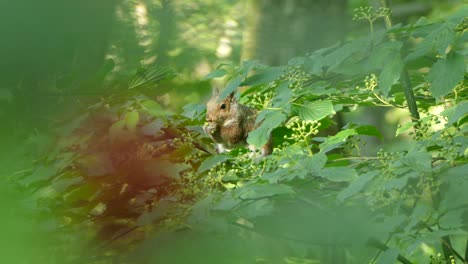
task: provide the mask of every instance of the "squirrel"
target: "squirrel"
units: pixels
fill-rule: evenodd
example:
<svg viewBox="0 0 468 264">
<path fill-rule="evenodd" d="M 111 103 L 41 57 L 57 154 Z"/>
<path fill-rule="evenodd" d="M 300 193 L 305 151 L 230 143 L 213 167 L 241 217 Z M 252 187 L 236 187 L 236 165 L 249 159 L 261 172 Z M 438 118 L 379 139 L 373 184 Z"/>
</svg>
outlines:
<svg viewBox="0 0 468 264">
<path fill-rule="evenodd" d="M 233 92 L 220 101 L 219 90 L 215 88 L 212 96 L 206 105 L 207 109 L 206 119 L 207 123 L 203 126 L 203 130 L 207 133 L 217 146 L 217 149 L 219 153 L 227 152 L 237 147 L 248 145 L 247 141 L 248 133 L 257 128 L 259 124 L 256 127 L 255 123 L 258 111 L 256 109 L 240 104 L 235 97 Z M 273 147 L 271 136 L 267 142 L 261 149 L 262 156 L 270 155 L 272 153 Z M 249 145 L 249 149 L 255 150 L 255 146 Z"/>
</svg>

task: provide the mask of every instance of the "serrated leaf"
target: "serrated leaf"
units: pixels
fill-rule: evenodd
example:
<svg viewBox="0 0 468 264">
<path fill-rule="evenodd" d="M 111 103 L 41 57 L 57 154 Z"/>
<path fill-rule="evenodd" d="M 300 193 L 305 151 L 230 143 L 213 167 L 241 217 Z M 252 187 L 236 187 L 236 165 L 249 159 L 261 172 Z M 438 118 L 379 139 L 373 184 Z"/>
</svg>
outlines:
<svg viewBox="0 0 468 264">
<path fill-rule="evenodd" d="M 210 169 L 221 163 L 222 163 L 230 159 L 230 157 L 231 156 L 222 154 L 223 155 L 218 155 L 212 156 L 208 158 L 203 161 L 198 169 L 197 173 L 201 173 Z"/>
<path fill-rule="evenodd" d="M 427 76 L 428 81 L 431 83 L 430 90 L 433 96 L 437 98 L 444 96 L 452 91 L 457 84 L 464 78 L 465 69 L 465 65 L 463 56 L 453 51 L 446 59 L 439 59 L 433 66 Z"/>
<path fill-rule="evenodd" d="M 426 151 L 411 151 L 399 160 L 401 161 L 401 162 L 414 170 L 424 172 L 431 172 L 432 170 L 432 157 L 430 153 Z"/>
<path fill-rule="evenodd" d="M 199 104 L 191 103 L 183 107 L 183 111 L 182 115 L 192 120 L 200 118 L 202 113 L 206 110 L 206 106 L 202 104 Z"/>
<path fill-rule="evenodd" d="M 352 181 L 350 185 L 339 193 L 337 197 L 338 201 L 342 202 L 346 199 L 356 194 L 364 189 L 368 182 L 374 178 L 374 177 L 380 173 L 379 171 L 370 171 L 359 176 L 356 180 Z"/>
<path fill-rule="evenodd" d="M 260 112 L 257 118 L 257 122 L 262 122 L 260 126 L 253 131 L 249 133 L 247 140 L 248 143 L 257 147 L 263 146 L 268 140 L 273 129 L 279 126 L 285 121 L 287 117 L 282 111 L 278 110 L 271 110 L 267 109 Z"/>
<path fill-rule="evenodd" d="M 163 109 L 161 105 L 155 101 L 151 100 L 145 100 L 140 104 L 142 108 L 150 114 L 156 117 L 160 117 L 166 115 L 167 113 L 167 111 Z"/>
<path fill-rule="evenodd" d="M 241 85 L 243 78 L 242 76 L 236 76 L 228 82 L 224 90 L 222 91 L 221 92 L 219 97 L 220 99 L 221 100 L 225 98 L 230 94 L 233 92 L 235 92 L 240 85 Z"/>
<path fill-rule="evenodd" d="M 355 128 L 355 131 L 360 135 L 375 136 L 383 140 L 383 137 L 376 127 L 369 125 L 362 125 L 364 126 L 359 126 Z"/>
<path fill-rule="evenodd" d="M 162 80 L 170 78 L 176 76 L 175 72 L 172 69 L 163 67 L 150 67 L 152 68 L 144 69 L 140 70 L 132 80 L 130 81 L 128 89 L 133 89 L 139 87 L 143 87 L 154 86 L 159 82 Z"/>
<path fill-rule="evenodd" d="M 254 86 L 258 85 L 267 84 L 279 78 L 282 74 L 286 67 L 284 66 L 279 66 L 275 67 L 270 67 L 263 69 L 257 70 L 254 75 L 248 77 L 242 84 L 242 85 L 247 86 Z"/>
<path fill-rule="evenodd" d="M 437 23 L 424 26 L 422 26 L 414 31 L 414 35 L 419 38 L 423 38 L 423 41 L 417 44 L 414 49 L 405 59 L 405 61 L 410 61 L 421 57 L 427 54 L 432 50 L 436 50 L 438 54 L 444 57 L 448 46 L 452 44 L 455 40 L 455 33 L 449 23 Z"/>
<path fill-rule="evenodd" d="M 155 136 L 164 132 L 160 129 L 164 127 L 164 123 L 161 119 L 157 119 L 147 124 L 141 128 L 142 133 L 147 136 Z"/>
<path fill-rule="evenodd" d="M 403 45 L 402 41 L 394 41 L 390 42 L 384 42 L 372 49 L 369 60 L 369 63 L 372 69 L 377 69 L 381 70 L 387 65 L 389 61 L 393 60 L 396 57 L 400 57 L 400 51 Z"/>
<path fill-rule="evenodd" d="M 447 109 L 441 113 L 442 115 L 447 117 L 448 119 L 448 123 L 451 124 L 457 123 L 459 120 L 468 114 L 468 101 L 463 101 Z"/>
<path fill-rule="evenodd" d="M 287 194 L 291 194 L 295 193 L 295 192 L 292 187 L 284 184 L 253 184 L 243 188 L 240 192 L 239 197 L 242 199 L 255 199 L 274 196 L 277 195 Z"/>
<path fill-rule="evenodd" d="M 348 181 L 355 179 L 357 176 L 357 174 L 355 170 L 347 167 L 328 167 L 323 169 L 317 174 L 320 176 L 331 181 L 337 182 Z"/>
<path fill-rule="evenodd" d="M 347 43 L 335 50 L 331 52 L 323 57 L 323 66 L 327 67 L 331 70 L 336 68 L 344 61 L 349 57 L 355 53 L 364 50 L 368 50 L 369 44 L 371 43 L 371 39 L 367 37 L 362 37 L 364 38 L 357 39 L 351 42 Z"/>
<path fill-rule="evenodd" d="M 323 118 L 327 116 L 335 113 L 332 102 L 329 100 L 318 100 L 320 101 L 315 101 L 304 104 L 306 105 L 301 105 L 299 111 L 299 116 L 302 120 L 309 121 L 321 120 Z"/>
<path fill-rule="evenodd" d="M 222 77 L 226 75 L 227 73 L 228 72 L 224 69 L 217 69 L 213 71 L 212 71 L 202 78 L 202 80 L 206 80 L 216 78 Z"/>
<path fill-rule="evenodd" d="M 292 97 L 293 96 L 293 92 L 289 87 L 289 82 L 282 82 L 278 87 L 276 90 L 276 94 L 271 103 L 272 107 L 277 108 L 285 108 L 289 106 L 289 101 Z"/>
<path fill-rule="evenodd" d="M 386 181 L 383 186 L 386 190 L 391 190 L 395 189 L 400 190 L 404 188 L 407 184 L 409 177 L 410 176 L 406 175 L 401 177 L 395 178 L 391 178 L 391 179 Z"/>
<path fill-rule="evenodd" d="M 333 136 L 327 137 L 325 141 L 319 145 L 320 148 L 320 152 L 326 153 L 327 152 L 338 147 L 344 142 L 345 142 L 350 136 L 358 134 L 357 133 L 354 129 L 347 129 L 339 132 L 335 135 Z"/>
<path fill-rule="evenodd" d="M 309 172 L 315 173 L 315 174 L 319 172 L 325 165 L 327 161 L 327 156 L 323 153 L 317 153 L 312 156 L 313 157 L 307 156 L 305 156 L 300 162 L 303 168 Z"/>
<path fill-rule="evenodd" d="M 379 258 L 378 263 L 379 264 L 393 264 L 397 263 L 397 258 L 399 254 L 399 252 L 398 250 L 393 248 L 388 248 L 390 249 L 385 250 Z"/>
<path fill-rule="evenodd" d="M 379 84 L 379 88 L 383 95 L 386 96 L 388 95 L 390 91 L 392 86 L 396 83 L 397 83 L 400 78 L 401 73 L 404 65 L 399 54 L 400 53 L 396 53 L 390 61 L 386 63 L 382 71 L 379 76 L 378 82 Z"/>
</svg>

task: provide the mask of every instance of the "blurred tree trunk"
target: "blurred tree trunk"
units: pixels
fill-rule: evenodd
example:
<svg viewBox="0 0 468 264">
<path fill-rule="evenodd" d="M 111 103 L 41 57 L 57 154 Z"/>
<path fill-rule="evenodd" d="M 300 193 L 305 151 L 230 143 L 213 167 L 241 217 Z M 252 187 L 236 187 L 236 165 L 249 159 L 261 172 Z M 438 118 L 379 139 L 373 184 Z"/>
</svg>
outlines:
<svg viewBox="0 0 468 264">
<path fill-rule="evenodd" d="M 159 22 L 159 31 L 157 44 L 156 48 L 157 60 L 157 65 L 167 65 L 169 58 L 169 52 L 174 49 L 175 40 L 177 33 L 176 28 L 177 30 L 174 9 L 174 4 L 172 0 L 161 0 L 161 6 L 157 13 L 157 18 Z"/>
<path fill-rule="evenodd" d="M 2 40 L 0 44 L 0 73 L 2 77 L 0 81 L 0 117 L 3 121 L 0 130 L 0 137 L 7 139 L 7 134 L 18 136 L 30 133 L 31 128 L 48 127 L 48 119 L 44 115 L 61 113 L 63 109 L 57 109 L 61 101 L 65 106 L 61 93 L 68 88 L 75 86 L 90 78 L 95 76 L 103 64 L 109 43 L 109 39 L 114 19 L 115 7 L 121 0 L 86 0 L 74 1 L 52 0 L 36 1 L 26 0 L 0 1 L 0 32 Z"/>
<path fill-rule="evenodd" d="M 248 14 L 246 31 L 244 37 L 244 47 L 242 60 L 257 59 L 269 65 L 274 65 L 285 64 L 290 58 L 301 55 L 319 48 L 331 45 L 342 39 L 345 35 L 346 31 L 346 16 L 347 0 L 342 0 L 249 0 L 247 6 Z"/>
</svg>

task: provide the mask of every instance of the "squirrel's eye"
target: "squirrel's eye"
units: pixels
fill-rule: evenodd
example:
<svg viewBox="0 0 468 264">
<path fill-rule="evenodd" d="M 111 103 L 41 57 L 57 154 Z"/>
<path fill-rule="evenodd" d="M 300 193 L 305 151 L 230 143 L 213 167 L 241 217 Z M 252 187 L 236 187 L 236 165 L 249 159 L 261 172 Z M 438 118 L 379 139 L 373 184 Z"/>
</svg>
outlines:
<svg viewBox="0 0 468 264">
<path fill-rule="evenodd" d="M 220 105 L 220 109 L 225 109 L 226 107 L 226 103 L 225 105 L 224 103 Z"/>
</svg>

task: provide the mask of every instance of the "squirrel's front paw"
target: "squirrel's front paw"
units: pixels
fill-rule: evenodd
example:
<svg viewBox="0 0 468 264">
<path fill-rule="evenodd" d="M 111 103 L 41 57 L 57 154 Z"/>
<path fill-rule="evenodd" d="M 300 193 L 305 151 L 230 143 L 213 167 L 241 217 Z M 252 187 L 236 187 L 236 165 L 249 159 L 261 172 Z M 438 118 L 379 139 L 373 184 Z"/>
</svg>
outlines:
<svg viewBox="0 0 468 264">
<path fill-rule="evenodd" d="M 203 129 L 208 135 L 212 135 L 215 134 L 218 129 L 218 128 L 217 124 L 213 122 L 208 122 L 210 123 L 205 123 L 203 127 Z"/>
</svg>

